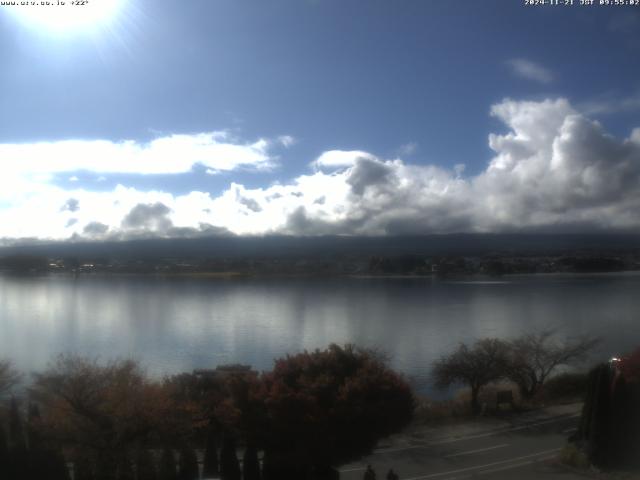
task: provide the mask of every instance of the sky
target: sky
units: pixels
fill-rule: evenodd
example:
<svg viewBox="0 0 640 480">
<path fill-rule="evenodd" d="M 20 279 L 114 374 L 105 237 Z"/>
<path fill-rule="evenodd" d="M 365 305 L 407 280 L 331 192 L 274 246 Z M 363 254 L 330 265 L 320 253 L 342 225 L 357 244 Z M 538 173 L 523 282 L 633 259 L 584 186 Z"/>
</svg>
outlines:
<svg viewBox="0 0 640 480">
<path fill-rule="evenodd" d="M 57 5 L 0 6 L 0 243 L 34 240 L 92 240 L 219 235 L 387 235 L 480 232 L 640 232 L 640 6 L 562 5 L 527 6 L 523 0 L 188 0 L 88 0 L 87 5 Z"/>
</svg>

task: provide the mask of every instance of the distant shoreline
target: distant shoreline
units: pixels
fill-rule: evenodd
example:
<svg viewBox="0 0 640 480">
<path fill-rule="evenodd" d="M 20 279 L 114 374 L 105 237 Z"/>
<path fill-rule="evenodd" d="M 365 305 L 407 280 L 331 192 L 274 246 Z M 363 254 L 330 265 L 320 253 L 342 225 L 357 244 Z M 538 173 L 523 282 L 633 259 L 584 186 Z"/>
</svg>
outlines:
<svg viewBox="0 0 640 480">
<path fill-rule="evenodd" d="M 215 279 L 230 280 L 239 279 L 292 278 L 319 279 L 344 278 L 358 280 L 418 280 L 422 279 L 429 280 L 461 282 L 468 281 L 491 283 L 504 283 L 505 280 L 522 277 L 549 277 L 598 276 L 627 275 L 631 276 L 640 275 L 640 270 L 621 270 L 617 271 L 589 272 L 574 272 L 570 271 L 518 273 L 508 273 L 497 275 L 492 275 L 477 273 L 442 275 L 434 274 L 379 274 L 325 273 L 295 273 L 247 272 L 230 271 L 222 272 L 115 272 L 106 271 L 86 272 L 57 272 L 53 271 L 39 272 L 22 272 L 0 271 L 0 276 L 7 277 L 27 278 L 42 277 L 73 277 L 77 278 L 106 277 L 142 277 L 160 279 Z"/>
</svg>

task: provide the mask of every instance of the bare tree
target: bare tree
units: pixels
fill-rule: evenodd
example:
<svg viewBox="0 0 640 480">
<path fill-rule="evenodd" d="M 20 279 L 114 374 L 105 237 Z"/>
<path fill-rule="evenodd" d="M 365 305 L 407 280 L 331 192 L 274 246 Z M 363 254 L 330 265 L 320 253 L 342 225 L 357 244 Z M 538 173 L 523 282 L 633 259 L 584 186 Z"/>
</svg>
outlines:
<svg viewBox="0 0 640 480">
<path fill-rule="evenodd" d="M 455 352 L 450 355 L 442 357 L 433 364 L 433 377 L 438 388 L 446 388 L 455 383 L 462 383 L 468 385 L 471 389 L 471 408 L 476 414 L 480 409 L 478 398 L 481 388 L 491 382 L 504 377 L 504 367 L 509 349 L 507 343 L 499 339 L 491 338 L 478 340 L 471 348 L 462 343 Z"/>
<path fill-rule="evenodd" d="M 1 398 L 12 389 L 15 385 L 19 383 L 21 376 L 19 372 L 14 368 L 12 363 L 8 360 L 0 360 L 0 398 Z"/>
<path fill-rule="evenodd" d="M 588 337 L 583 337 L 571 340 L 558 340 L 554 330 L 546 330 L 541 332 L 527 334 L 517 338 L 509 343 L 509 350 L 505 370 L 506 376 L 517 385 L 523 398 L 532 398 L 552 373 L 560 366 L 567 365 L 585 358 L 595 347 L 599 343 L 599 339 Z"/>
</svg>

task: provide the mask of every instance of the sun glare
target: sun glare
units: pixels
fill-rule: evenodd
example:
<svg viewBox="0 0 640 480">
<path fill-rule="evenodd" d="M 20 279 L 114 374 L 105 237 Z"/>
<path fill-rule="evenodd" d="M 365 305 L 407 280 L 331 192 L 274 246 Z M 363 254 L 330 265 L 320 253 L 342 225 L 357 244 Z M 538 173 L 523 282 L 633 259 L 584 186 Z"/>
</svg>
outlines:
<svg viewBox="0 0 640 480">
<path fill-rule="evenodd" d="M 66 33 L 81 30 L 89 30 L 97 28 L 112 21 L 126 0 L 51 0 L 45 1 L 35 0 L 37 1 L 21 2 L 21 5 L 15 6 L 15 12 L 22 21 L 37 28 L 43 28 L 52 32 Z"/>
</svg>

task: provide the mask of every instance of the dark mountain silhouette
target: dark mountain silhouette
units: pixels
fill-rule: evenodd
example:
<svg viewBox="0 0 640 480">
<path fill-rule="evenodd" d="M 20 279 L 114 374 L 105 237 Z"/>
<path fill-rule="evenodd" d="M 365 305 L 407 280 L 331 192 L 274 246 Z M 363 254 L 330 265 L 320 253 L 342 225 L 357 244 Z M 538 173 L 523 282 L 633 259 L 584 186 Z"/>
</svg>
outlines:
<svg viewBox="0 0 640 480">
<path fill-rule="evenodd" d="M 150 260 L 156 258 L 178 258 L 189 259 L 222 257 L 229 258 L 328 258 L 344 256 L 354 257 L 414 255 L 431 256 L 452 255 L 456 256 L 509 255 L 570 255 L 580 253 L 605 253 L 614 254 L 640 251 L 640 235 L 618 234 L 567 235 L 539 234 L 452 234 L 447 235 L 376 237 L 325 236 L 313 237 L 272 236 L 250 237 L 212 237 L 188 239 L 153 239 L 105 242 L 60 242 L 19 244 L 0 248 L 0 257 L 23 255 L 50 257 L 103 258 L 114 260 Z"/>
</svg>

